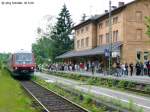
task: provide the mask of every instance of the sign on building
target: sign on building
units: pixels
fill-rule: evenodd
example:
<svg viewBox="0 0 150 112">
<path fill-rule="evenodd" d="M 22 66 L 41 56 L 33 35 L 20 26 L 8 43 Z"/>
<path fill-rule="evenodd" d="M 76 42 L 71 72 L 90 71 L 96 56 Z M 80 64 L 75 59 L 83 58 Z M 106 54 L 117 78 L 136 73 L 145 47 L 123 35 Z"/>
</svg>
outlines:
<svg viewBox="0 0 150 112">
<path fill-rule="evenodd" d="M 119 51 L 115 51 L 113 52 L 112 53 L 112 57 L 113 57 L 116 58 L 114 57 L 120 56 L 120 52 Z"/>
</svg>

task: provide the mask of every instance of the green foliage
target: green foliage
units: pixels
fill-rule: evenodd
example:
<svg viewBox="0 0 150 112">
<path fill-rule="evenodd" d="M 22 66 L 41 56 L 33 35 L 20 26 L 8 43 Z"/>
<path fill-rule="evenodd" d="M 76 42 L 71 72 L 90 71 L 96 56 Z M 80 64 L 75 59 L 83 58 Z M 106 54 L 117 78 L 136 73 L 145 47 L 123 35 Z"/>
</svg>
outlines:
<svg viewBox="0 0 150 112">
<path fill-rule="evenodd" d="M 64 5 L 60 13 L 57 18 L 57 21 L 54 27 L 50 29 L 51 31 L 49 35 L 47 36 L 39 37 L 41 38 L 37 39 L 36 43 L 33 43 L 32 46 L 32 50 L 35 55 L 36 63 L 38 64 L 47 63 L 51 63 L 48 61 L 55 61 L 56 56 L 60 55 L 68 51 L 73 48 L 73 39 L 70 39 L 69 35 L 71 34 L 71 28 L 73 27 L 72 20 L 71 20 L 69 11 L 66 7 L 65 5 Z"/>
<path fill-rule="evenodd" d="M 51 38 L 54 42 L 53 57 L 52 55 L 54 61 L 57 55 L 58 56 L 70 50 L 71 48 L 72 50 L 73 45 L 73 41 L 74 40 L 70 39 L 69 35 L 71 35 L 71 28 L 73 27 L 73 23 L 71 19 L 71 16 L 68 9 L 67 9 L 66 5 L 63 5 L 63 7 L 60 13 L 59 12 L 59 16 L 58 16 L 56 25 L 55 25 L 53 30 L 52 33 Z"/>
<path fill-rule="evenodd" d="M 131 100 L 130 99 L 128 109 L 130 110 L 134 110 L 134 108 L 135 106 L 133 101 Z"/>
<path fill-rule="evenodd" d="M 144 112 L 143 108 L 140 108 L 138 112 Z"/>
<path fill-rule="evenodd" d="M 133 82 L 128 82 L 127 88 L 135 88 L 136 84 Z"/>
<path fill-rule="evenodd" d="M 92 112 L 105 112 L 105 108 L 103 109 L 104 108 L 99 108 L 94 105 L 92 105 Z"/>
<path fill-rule="evenodd" d="M 6 64 L 8 60 L 10 54 L 8 53 L 0 53 L 0 62 Z"/>
<path fill-rule="evenodd" d="M 6 65 L 10 54 L 8 53 L 0 53 L 0 69 L 5 65 Z"/>
<path fill-rule="evenodd" d="M 128 82 L 124 80 L 120 80 L 122 81 L 119 81 L 118 86 L 120 88 L 126 88 L 128 83 Z"/>
<path fill-rule="evenodd" d="M 145 86 L 144 90 L 149 93 L 150 93 L 150 85 L 146 85 L 148 86 Z"/>
<path fill-rule="evenodd" d="M 107 81 L 107 85 L 108 87 L 112 87 L 113 85 L 113 81 L 109 79 Z"/>
<path fill-rule="evenodd" d="M 149 37 L 150 35 L 150 16 L 146 16 L 148 17 L 145 17 L 145 23 L 147 27 L 147 29 L 146 33 Z"/>
<path fill-rule="evenodd" d="M 92 103 L 92 99 L 89 95 L 85 95 L 84 98 L 84 103 L 87 104 Z"/>
<path fill-rule="evenodd" d="M 45 62 L 45 63 L 49 61 L 49 59 L 51 59 L 52 50 L 53 48 L 53 44 L 52 40 L 46 37 L 41 37 L 43 38 L 38 39 L 36 43 L 32 44 L 32 50 L 35 55 L 36 62 L 37 64 L 41 64 Z"/>
</svg>

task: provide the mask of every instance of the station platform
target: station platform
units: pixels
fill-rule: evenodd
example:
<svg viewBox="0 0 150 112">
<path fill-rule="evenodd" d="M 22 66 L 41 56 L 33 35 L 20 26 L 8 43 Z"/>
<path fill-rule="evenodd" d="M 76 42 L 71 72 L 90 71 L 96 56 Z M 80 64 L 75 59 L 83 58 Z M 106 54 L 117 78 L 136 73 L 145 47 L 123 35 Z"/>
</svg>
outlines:
<svg viewBox="0 0 150 112">
<path fill-rule="evenodd" d="M 115 76 L 111 75 L 106 75 L 102 73 L 96 73 L 92 74 L 91 72 L 87 72 L 83 71 L 84 72 L 72 71 L 56 71 L 54 72 L 58 72 L 63 73 L 61 72 L 66 73 L 77 74 L 85 76 L 98 77 L 104 78 L 108 78 L 120 80 L 125 80 L 135 82 L 146 84 L 150 84 L 150 77 L 148 76 L 135 76 L 137 75 L 129 76 L 131 75 L 126 76 L 124 75 L 120 77 Z"/>
<path fill-rule="evenodd" d="M 150 112 L 150 98 L 148 97 L 138 95 L 130 93 L 120 91 L 116 90 L 114 90 L 107 88 L 96 86 L 86 85 L 86 84 L 82 82 L 64 78 L 51 75 L 45 73 L 37 72 L 36 71 L 35 75 L 40 78 L 46 81 L 47 82 L 54 83 L 58 82 L 57 83 L 68 86 L 75 89 L 85 93 L 89 93 L 89 92 L 95 96 L 103 96 L 114 99 L 124 102 L 129 103 L 131 101 L 133 101 L 134 104 L 142 108 L 143 108 L 144 112 Z"/>
</svg>

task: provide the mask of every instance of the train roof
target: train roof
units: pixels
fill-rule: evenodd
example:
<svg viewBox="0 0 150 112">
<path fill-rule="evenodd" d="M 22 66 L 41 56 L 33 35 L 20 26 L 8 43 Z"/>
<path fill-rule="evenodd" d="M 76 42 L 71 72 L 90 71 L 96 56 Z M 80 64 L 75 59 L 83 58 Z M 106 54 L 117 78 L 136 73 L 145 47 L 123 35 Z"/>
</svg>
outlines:
<svg viewBox="0 0 150 112">
<path fill-rule="evenodd" d="M 31 51 L 27 51 L 22 49 L 20 50 L 15 52 L 14 54 L 21 53 L 33 53 Z"/>
</svg>

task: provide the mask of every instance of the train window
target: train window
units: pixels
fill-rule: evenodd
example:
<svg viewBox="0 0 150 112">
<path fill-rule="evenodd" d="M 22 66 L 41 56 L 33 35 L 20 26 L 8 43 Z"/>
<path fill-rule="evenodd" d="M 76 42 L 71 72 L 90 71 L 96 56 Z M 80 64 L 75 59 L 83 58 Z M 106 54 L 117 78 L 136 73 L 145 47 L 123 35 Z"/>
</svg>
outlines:
<svg viewBox="0 0 150 112">
<path fill-rule="evenodd" d="M 20 53 L 16 54 L 16 63 L 19 64 L 31 64 L 32 62 L 32 54 L 30 53 Z"/>
</svg>

